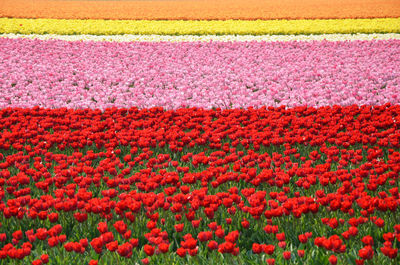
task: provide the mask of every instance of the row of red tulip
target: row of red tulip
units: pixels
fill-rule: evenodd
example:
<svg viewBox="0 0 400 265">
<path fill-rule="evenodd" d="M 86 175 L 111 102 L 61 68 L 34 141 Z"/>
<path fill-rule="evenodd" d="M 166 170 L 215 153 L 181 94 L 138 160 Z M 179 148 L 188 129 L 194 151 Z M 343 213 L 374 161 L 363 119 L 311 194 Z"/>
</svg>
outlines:
<svg viewBox="0 0 400 265">
<path fill-rule="evenodd" d="M 70 262 L 77 256 L 93 259 L 91 263 L 112 261 L 115 256 L 106 261 L 108 253 L 131 259 L 143 259 L 144 264 L 152 261 L 167 262 L 166 252 L 173 258 L 196 256 L 205 257 L 211 253 L 219 252 L 224 255 L 247 255 L 248 251 L 269 264 L 301 260 L 311 263 L 319 258 L 332 264 L 351 262 L 356 263 L 397 261 L 400 232 L 399 221 L 396 217 L 399 211 L 400 133 L 399 124 L 400 106 L 385 105 L 376 107 L 364 106 L 309 108 L 269 108 L 241 110 L 220 110 L 182 109 L 174 111 L 165 111 L 159 108 L 141 110 L 135 109 L 109 109 L 104 112 L 94 110 L 0 109 L 0 204 L 2 228 L 0 235 L 0 259 L 10 262 L 16 258 L 42 265 L 48 261 L 49 256 L 37 256 L 39 249 L 54 259 L 57 254 L 64 257 L 64 262 Z"/>
</svg>

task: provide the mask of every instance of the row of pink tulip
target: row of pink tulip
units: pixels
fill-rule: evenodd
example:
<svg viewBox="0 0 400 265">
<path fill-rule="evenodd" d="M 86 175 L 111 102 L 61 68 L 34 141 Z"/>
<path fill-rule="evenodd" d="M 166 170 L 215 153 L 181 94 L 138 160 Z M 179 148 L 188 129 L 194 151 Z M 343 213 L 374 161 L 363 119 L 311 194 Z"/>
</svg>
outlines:
<svg viewBox="0 0 400 265">
<path fill-rule="evenodd" d="M 158 43 L 146 42 L 125 43 L 107 42 L 70 42 L 59 40 L 38 40 L 1 38 L 0 43 L 0 108 L 11 106 L 16 107 L 25 107 L 40 106 L 48 108 L 99 108 L 136 106 L 142 108 L 160 106 L 170 110 L 181 107 L 224 108 L 240 108 L 283 105 L 291 107 L 305 105 L 312 106 L 341 105 L 378 105 L 387 103 L 400 104 L 400 40 L 361 41 L 263 42 L 188 42 L 177 43 L 163 42 Z"/>
</svg>

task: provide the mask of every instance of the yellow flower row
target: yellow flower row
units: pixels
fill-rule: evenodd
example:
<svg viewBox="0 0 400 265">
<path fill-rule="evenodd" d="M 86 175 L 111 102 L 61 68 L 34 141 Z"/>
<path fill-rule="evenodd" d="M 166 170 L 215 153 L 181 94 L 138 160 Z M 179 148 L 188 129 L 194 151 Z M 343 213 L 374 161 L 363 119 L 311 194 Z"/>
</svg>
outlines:
<svg viewBox="0 0 400 265">
<path fill-rule="evenodd" d="M 0 33 L 39 34 L 49 34 L 72 35 L 79 34 L 102 35 L 118 35 L 127 34 L 148 35 L 152 34 L 165 35 L 259 35 L 273 34 L 275 35 L 284 34 L 327 34 L 340 33 L 344 34 L 357 33 L 400 33 L 400 18 L 362 19 L 342 19 L 320 20 L 255 20 L 251 21 L 243 20 L 214 20 L 210 21 L 202 20 L 111 20 L 74 20 L 52 19 L 30 19 L 0 18 Z"/>
</svg>

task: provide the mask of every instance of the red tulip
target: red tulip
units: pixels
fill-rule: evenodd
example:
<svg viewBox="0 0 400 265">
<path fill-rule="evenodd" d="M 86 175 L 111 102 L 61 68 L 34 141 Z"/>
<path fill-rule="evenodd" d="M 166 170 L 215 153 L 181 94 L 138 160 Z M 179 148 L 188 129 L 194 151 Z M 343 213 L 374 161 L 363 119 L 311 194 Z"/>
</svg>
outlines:
<svg viewBox="0 0 400 265">
<path fill-rule="evenodd" d="M 337 257 L 333 255 L 332 254 L 329 258 L 329 260 L 330 264 L 335 265 L 337 264 Z"/>
<path fill-rule="evenodd" d="M 144 246 L 144 252 L 147 254 L 145 255 L 151 256 L 153 255 L 155 250 L 153 246 L 147 244 L 145 245 Z"/>
<path fill-rule="evenodd" d="M 267 264 L 270 265 L 275 265 L 275 259 L 271 258 L 270 258 L 266 260 Z"/>
<path fill-rule="evenodd" d="M 291 252 L 290 251 L 287 251 L 283 252 L 283 255 L 284 259 L 289 260 L 291 257 Z"/>
</svg>

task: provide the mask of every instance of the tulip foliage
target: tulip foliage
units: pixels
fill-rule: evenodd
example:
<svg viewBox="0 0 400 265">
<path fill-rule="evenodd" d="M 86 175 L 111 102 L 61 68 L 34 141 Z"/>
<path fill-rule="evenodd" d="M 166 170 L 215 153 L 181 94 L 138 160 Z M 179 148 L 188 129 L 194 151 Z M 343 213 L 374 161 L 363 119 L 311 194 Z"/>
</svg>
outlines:
<svg viewBox="0 0 400 265">
<path fill-rule="evenodd" d="M 0 110 L 0 223 L 0 264 L 73 264 L 80 263 L 93 264 L 219 264 L 229 262 L 251 264 L 399 264 L 398 249 L 400 244 L 399 193 L 400 149 L 400 106 L 387 104 L 382 106 L 314 107 L 239 109 L 232 110 L 187 108 L 167 111 L 161 108 L 141 109 L 74 110 L 70 109 L 6 108 Z"/>
</svg>

